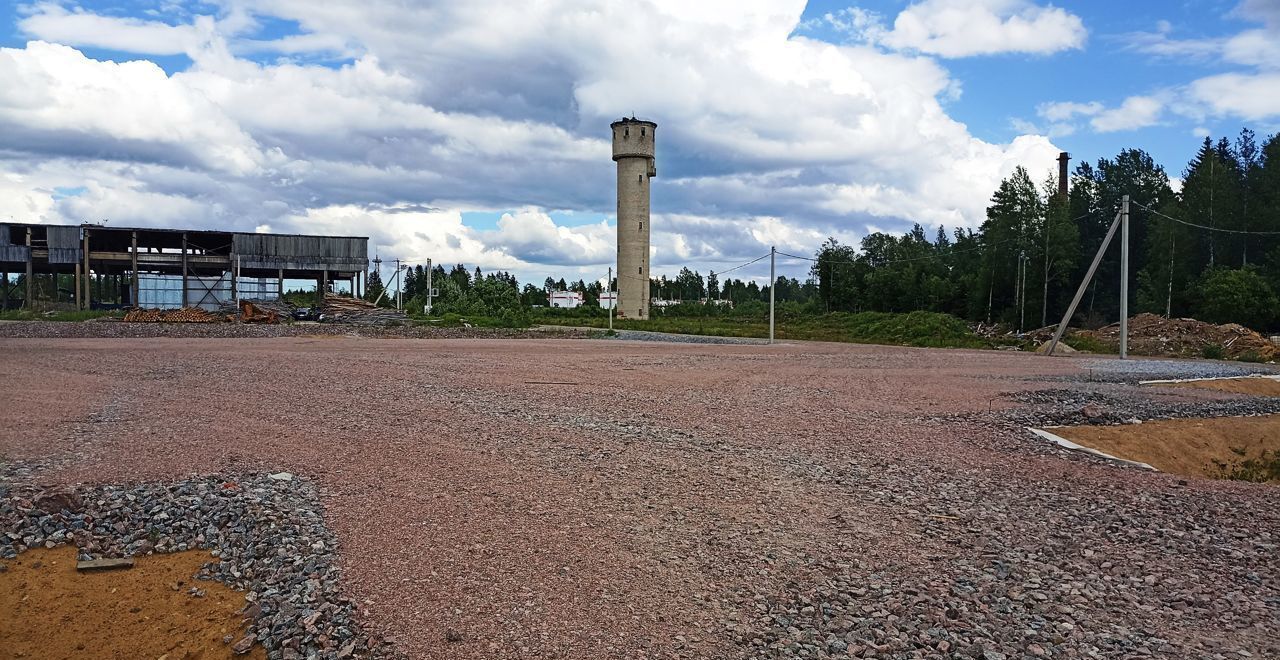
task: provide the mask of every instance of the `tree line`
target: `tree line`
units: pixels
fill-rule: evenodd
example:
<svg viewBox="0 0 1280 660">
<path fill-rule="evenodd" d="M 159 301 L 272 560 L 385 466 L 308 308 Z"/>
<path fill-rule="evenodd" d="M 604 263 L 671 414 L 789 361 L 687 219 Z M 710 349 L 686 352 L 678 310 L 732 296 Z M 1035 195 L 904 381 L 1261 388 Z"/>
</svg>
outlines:
<svg viewBox="0 0 1280 660">
<path fill-rule="evenodd" d="M 1115 217 L 1123 195 L 1130 195 L 1130 310 L 1176 316 L 1191 316 L 1214 323 L 1237 322 L 1266 331 L 1280 321 L 1280 136 L 1272 135 L 1260 146 L 1254 132 L 1244 128 L 1235 138 L 1207 139 L 1183 172 L 1178 190 L 1163 167 L 1142 149 L 1124 149 L 1114 157 L 1079 163 L 1070 176 L 1069 194 L 1061 196 L 1055 174 L 1037 184 L 1024 167 L 1018 167 L 994 190 L 984 220 L 977 229 L 939 227 L 929 233 L 919 223 L 903 235 L 876 232 L 863 237 L 857 247 L 829 238 L 814 252 L 806 279 L 780 276 L 772 283 L 682 268 L 676 276 L 650 278 L 651 297 L 684 302 L 662 313 L 761 315 L 772 286 L 784 316 L 866 311 L 905 312 L 921 310 L 948 313 L 967 320 L 1029 329 L 1055 323 L 1066 308 Z M 599 281 L 553 279 L 521 285 L 512 274 L 501 271 L 486 273 L 460 265 L 433 268 L 431 283 L 438 291 L 433 312 L 516 317 L 547 303 L 548 290 L 578 291 L 593 309 L 605 286 Z M 1120 256 L 1117 237 L 1101 262 L 1077 314 L 1076 323 L 1094 326 L 1118 320 Z M 403 291 L 410 309 L 421 309 L 427 298 L 427 272 L 417 265 L 404 273 Z M 384 287 L 377 272 L 370 273 L 366 295 L 374 300 Z M 733 307 L 697 304 L 719 300 L 732 301 Z"/>
<path fill-rule="evenodd" d="M 875 233 L 862 238 L 859 251 L 830 239 L 819 249 L 813 269 L 824 311 L 939 311 L 969 319 L 1027 329 L 1055 323 L 1064 312 L 1120 208 L 1123 195 L 1130 195 L 1130 310 L 1172 316 L 1191 316 L 1214 323 L 1237 322 L 1260 329 L 1272 329 L 1280 320 L 1276 292 L 1280 290 L 1280 136 L 1272 136 L 1260 147 L 1253 132 L 1245 128 L 1234 140 L 1207 138 L 1182 174 L 1180 190 L 1176 191 L 1166 171 L 1141 149 L 1125 149 L 1115 157 L 1080 163 L 1071 174 L 1069 195 L 1060 196 L 1055 175 L 1038 184 L 1019 166 L 994 192 L 983 223 L 977 230 L 956 229 L 949 234 L 940 226 L 931 242 L 919 224 L 903 236 Z M 1082 301 L 1076 321 L 1090 326 L 1118 320 L 1120 250 L 1116 236 Z"/>
</svg>

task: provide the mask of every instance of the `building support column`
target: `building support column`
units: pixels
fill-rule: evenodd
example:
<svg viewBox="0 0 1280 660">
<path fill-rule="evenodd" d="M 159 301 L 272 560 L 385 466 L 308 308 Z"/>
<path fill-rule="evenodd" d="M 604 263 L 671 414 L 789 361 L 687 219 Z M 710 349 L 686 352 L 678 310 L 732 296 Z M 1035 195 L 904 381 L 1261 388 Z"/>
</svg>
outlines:
<svg viewBox="0 0 1280 660">
<path fill-rule="evenodd" d="M 31 310 L 33 295 L 33 256 L 31 251 L 32 239 L 32 231 L 29 226 L 26 230 L 26 246 L 28 247 L 26 264 L 25 281 L 25 290 L 24 307 Z"/>
<path fill-rule="evenodd" d="M 75 306 L 78 311 L 83 309 L 82 303 L 81 276 L 81 264 L 77 263 L 75 266 L 74 276 L 75 298 Z"/>
<path fill-rule="evenodd" d="M 9 287 L 8 272 L 0 272 L 0 284 L 3 288 L 0 291 L 0 310 L 7 310 L 8 308 Z"/>
<path fill-rule="evenodd" d="M 182 252 L 181 257 L 182 279 L 181 307 L 188 307 L 188 275 L 189 265 L 188 254 L 189 250 L 188 245 L 188 235 L 184 232 L 182 235 Z"/>
<path fill-rule="evenodd" d="M 92 277 L 90 273 L 90 242 L 89 238 L 90 230 L 86 228 L 82 229 L 83 237 L 82 242 L 83 260 L 84 264 L 83 269 L 85 277 L 84 309 L 91 309 L 92 299 Z"/>
<path fill-rule="evenodd" d="M 284 287 L 284 268 L 278 268 L 278 277 L 277 275 L 278 283 L 278 300 L 283 301 L 285 292 Z"/>
<path fill-rule="evenodd" d="M 138 266 L 137 232 L 133 231 L 131 237 L 131 267 L 132 271 L 131 282 L 130 306 L 139 307 L 140 282 Z"/>
</svg>

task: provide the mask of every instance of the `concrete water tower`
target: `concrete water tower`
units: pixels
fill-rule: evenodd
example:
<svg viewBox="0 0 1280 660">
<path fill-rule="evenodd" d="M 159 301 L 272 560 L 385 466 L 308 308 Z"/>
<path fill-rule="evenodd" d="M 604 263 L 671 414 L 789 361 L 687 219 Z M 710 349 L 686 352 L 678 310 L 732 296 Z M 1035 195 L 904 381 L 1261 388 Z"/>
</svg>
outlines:
<svg viewBox="0 0 1280 660">
<path fill-rule="evenodd" d="M 613 135 L 613 159 L 617 164 L 617 186 L 618 296 L 616 309 L 619 317 L 649 319 L 650 300 L 649 291 L 650 263 L 650 191 L 649 178 L 656 176 L 655 155 L 655 141 L 656 123 L 631 117 L 611 123 Z"/>
</svg>

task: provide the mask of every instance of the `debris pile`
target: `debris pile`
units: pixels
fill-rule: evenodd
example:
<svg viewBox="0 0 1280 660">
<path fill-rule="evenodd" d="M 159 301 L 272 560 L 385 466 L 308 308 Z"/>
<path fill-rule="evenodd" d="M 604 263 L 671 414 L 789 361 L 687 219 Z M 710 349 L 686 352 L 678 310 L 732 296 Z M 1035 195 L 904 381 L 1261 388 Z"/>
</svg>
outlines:
<svg viewBox="0 0 1280 660">
<path fill-rule="evenodd" d="M 1267 361 L 1275 359 L 1280 348 L 1259 333 L 1235 323 L 1216 325 L 1189 318 L 1165 318 L 1151 313 L 1144 313 L 1130 318 L 1128 348 L 1133 354 L 1183 357 L 1202 357 L 1210 347 L 1220 347 L 1222 358 Z M 1077 331 L 1079 335 L 1092 337 L 1107 345 L 1119 346 L 1119 324 L 1115 323 L 1093 331 Z"/>
<path fill-rule="evenodd" d="M 240 316 L 241 321 L 247 323 L 260 323 L 275 324 L 280 322 L 280 315 L 276 310 L 262 306 L 246 300 L 241 300 L 239 304 Z"/>
<path fill-rule="evenodd" d="M 173 310 L 149 309 L 134 309 L 128 312 L 123 319 L 127 322 L 174 323 L 215 323 L 228 321 L 230 319 L 225 315 L 198 308 L 184 308 Z"/>
<path fill-rule="evenodd" d="M 364 300 L 329 293 L 324 296 L 324 321 L 329 322 L 344 323 L 360 325 L 387 325 L 391 323 L 403 323 L 407 321 L 407 315 L 402 311 L 379 307 Z"/>
</svg>

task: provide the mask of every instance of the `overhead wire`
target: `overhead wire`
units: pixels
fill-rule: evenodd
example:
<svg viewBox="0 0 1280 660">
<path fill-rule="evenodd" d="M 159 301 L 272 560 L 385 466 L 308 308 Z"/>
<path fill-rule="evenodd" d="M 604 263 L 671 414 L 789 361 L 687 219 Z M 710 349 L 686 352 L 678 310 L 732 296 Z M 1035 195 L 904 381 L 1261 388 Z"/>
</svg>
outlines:
<svg viewBox="0 0 1280 660">
<path fill-rule="evenodd" d="M 1184 225 L 1209 231 L 1225 233 L 1248 235 L 1280 235 L 1280 231 L 1256 231 L 1240 230 L 1209 226 L 1194 223 L 1171 216 L 1158 211 L 1138 202 L 1131 202 L 1131 204 L 1144 209 L 1154 214 Z"/>
</svg>

